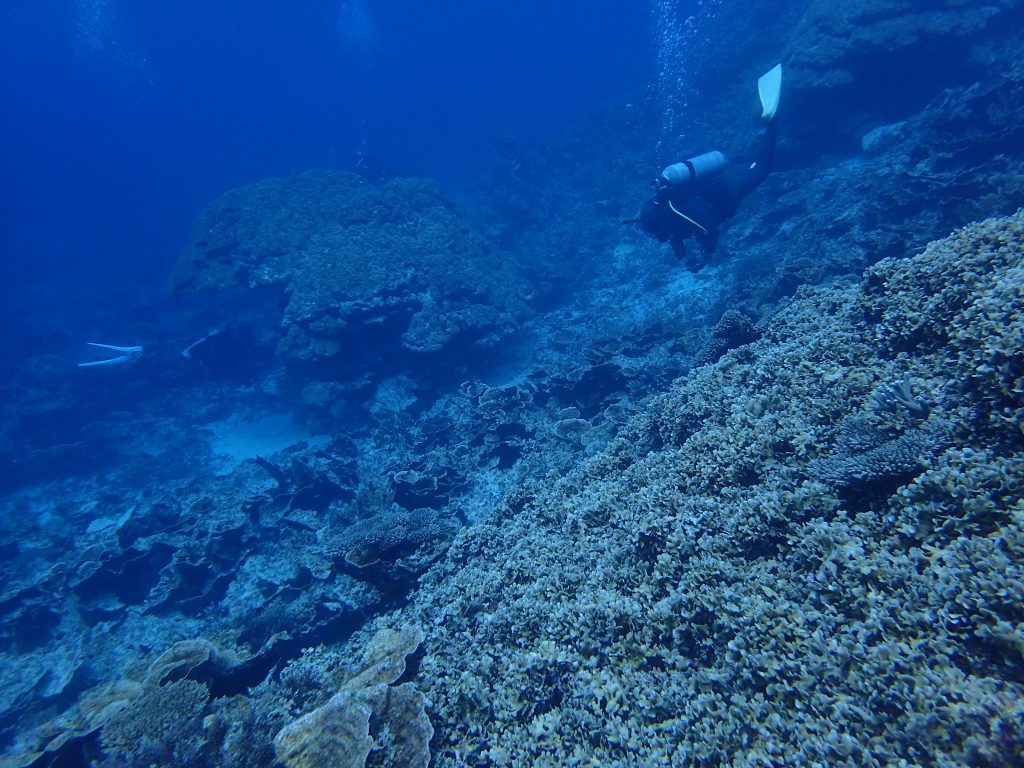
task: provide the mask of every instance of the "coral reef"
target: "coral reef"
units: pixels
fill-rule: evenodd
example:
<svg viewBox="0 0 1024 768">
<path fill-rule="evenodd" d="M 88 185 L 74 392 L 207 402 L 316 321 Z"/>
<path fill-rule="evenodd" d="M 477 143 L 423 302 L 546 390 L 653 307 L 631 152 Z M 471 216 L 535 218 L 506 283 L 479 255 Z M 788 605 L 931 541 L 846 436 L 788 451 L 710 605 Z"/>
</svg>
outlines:
<svg viewBox="0 0 1024 768">
<path fill-rule="evenodd" d="M 405 379 L 383 381 L 369 410 L 380 444 L 372 451 L 343 436 L 241 465 L 229 474 L 144 487 L 76 484 L 60 490 L 59 524 L 11 513 L 3 545 L 20 567 L 5 566 L 3 728 L 12 767 L 95 754 L 130 764 L 120 711 L 169 696 L 192 703 L 135 746 L 140 761 L 178 749 L 171 761 L 252 767 L 320 755 L 314 731 L 351 741 L 352 761 L 366 763 L 366 738 L 404 764 L 425 764 L 433 728 L 437 765 L 569 765 L 584 758 L 625 765 L 662 761 L 712 765 L 774 760 L 879 765 L 904 759 L 961 764 L 1011 762 L 1019 749 L 1021 557 L 1024 553 L 1021 330 L 1024 213 L 968 226 L 911 258 L 881 260 L 857 283 L 800 289 L 756 329 L 761 335 L 657 391 L 656 363 L 695 359 L 699 346 L 682 347 L 671 324 L 623 341 L 573 330 L 550 337 L 559 355 L 512 384 L 467 383 L 425 409 Z M 416 669 L 403 674 L 405 653 L 374 630 L 412 624 L 430 628 Z M 59 545 L 75 556 L 55 566 L 45 555 Z M 956 718 L 964 724 L 957 738 L 940 734 Z M 92 657 L 109 664 L 97 675 Z"/>
<path fill-rule="evenodd" d="M 761 301 L 773 295 L 789 294 L 800 284 L 847 272 L 855 273 L 882 257 L 900 257 L 973 220 L 995 214 L 1006 215 L 1024 204 L 1024 168 L 1015 149 L 1023 139 L 1021 117 L 1024 113 L 1024 68 L 996 69 L 1000 76 L 940 91 L 918 112 L 900 116 L 886 144 L 864 142 L 864 149 L 854 148 L 827 171 L 808 160 L 810 167 L 772 175 L 763 188 L 765 194 L 774 189 L 772 207 L 751 212 L 749 218 L 730 227 L 730 238 L 740 256 L 733 265 L 746 271 L 748 286 L 743 290 Z M 879 117 L 867 117 L 861 131 L 877 132 Z M 814 254 L 815 269 L 797 266 L 808 254 Z M 779 252 L 792 255 L 780 261 Z"/>
<path fill-rule="evenodd" d="M 992 58 L 993 42 L 1003 39 L 1023 18 L 1019 5 L 1011 0 L 970 5 L 954 0 L 911 2 L 907 0 L 869 0 L 854 7 L 832 0 L 811 0 L 788 38 L 785 51 L 787 108 L 800 124 L 793 127 L 798 133 L 824 131 L 823 141 L 850 139 L 849 130 L 861 120 L 895 122 L 923 105 L 949 86 L 970 86 L 988 67 L 1001 65 Z M 844 125 L 821 119 L 823 105 L 844 104 L 848 115 Z"/>
<path fill-rule="evenodd" d="M 1024 63 L 1019 3 L 800 0 L 780 5 L 737 5 L 713 19 L 693 64 L 686 133 L 654 139 L 664 106 L 648 94 L 595 115 L 557 142 L 510 145 L 463 215 L 429 181 L 402 179 L 375 186 L 345 173 L 316 172 L 232 190 L 203 214 L 171 284 L 206 309 L 236 286 L 261 350 L 256 378 L 181 373 L 180 334 L 194 341 L 201 321 L 138 316 L 171 354 L 143 361 L 125 378 L 76 377 L 69 335 L 4 339 L 12 350 L 0 381 L 0 488 L 0 578 L 0 766 L 201 764 L 253 768 L 321 762 L 401 766 L 736 765 L 1012 765 L 1022 763 L 1024 490 L 1023 214 L 956 228 L 1024 204 Z M 662 164 L 716 146 L 741 159 L 757 133 L 752 81 L 786 49 L 777 171 L 741 207 L 708 266 L 695 276 L 623 219 L 634 215 Z M 226 465 L 213 449 L 225 414 L 241 420 L 295 408 L 313 429 Z"/>
<path fill-rule="evenodd" d="M 915 55 L 949 54 L 952 50 L 969 50 L 991 27 L 1009 23 L 1019 9 L 1011 0 L 1003 0 L 965 10 L 964 4 L 955 0 L 942 0 L 918 4 L 909 0 L 868 0 L 853 8 L 832 0 L 812 0 L 808 5 L 793 36 L 789 56 L 793 61 L 789 71 L 794 87 L 801 89 L 815 86 L 832 88 L 865 80 L 863 69 L 869 66 L 894 69 L 893 64 Z"/>
<path fill-rule="evenodd" d="M 80 483 L 63 490 L 67 506 L 53 532 L 39 528 L 28 518 L 20 540 L 36 554 L 36 561 L 21 556 L 19 571 L 7 573 L 0 608 L 5 623 L 4 678 L 0 723 L 11 756 L 70 750 L 95 730 L 94 719 L 74 712 L 90 689 L 123 678 L 154 686 L 188 679 L 205 684 L 219 697 L 257 684 L 274 667 L 324 638 L 344 638 L 361 624 L 363 614 L 381 606 L 387 597 L 335 568 L 336 549 L 317 532 L 332 525 L 328 512 L 296 504 L 295 487 L 283 491 L 253 462 L 224 478 L 191 478 L 141 494 L 133 488 L 107 484 L 100 488 Z M 332 464 L 329 446 L 310 455 L 303 466 Z M 67 562 L 52 563 L 54 545 L 72 553 Z M 74 738 L 55 742 L 55 733 L 70 733 Z M 154 655 L 139 674 L 132 667 Z"/>
<path fill-rule="evenodd" d="M 1020 260 L 1021 218 L 1018 214 L 999 225 L 972 225 L 943 240 L 932 243 L 916 259 L 929 266 L 921 275 L 909 274 L 887 262 L 868 271 L 863 308 L 875 323 L 874 334 L 884 352 L 894 356 L 912 350 L 927 350 L 940 357 L 946 367 L 955 366 L 959 374 L 955 382 L 958 391 L 974 403 L 978 418 L 996 434 L 1003 434 L 1006 427 L 1019 423 L 1019 410 L 1024 391 L 1024 350 L 1021 343 L 1021 299 L 1024 294 L 1024 267 Z M 888 298 L 897 294 L 901 300 L 897 305 Z"/>
</svg>

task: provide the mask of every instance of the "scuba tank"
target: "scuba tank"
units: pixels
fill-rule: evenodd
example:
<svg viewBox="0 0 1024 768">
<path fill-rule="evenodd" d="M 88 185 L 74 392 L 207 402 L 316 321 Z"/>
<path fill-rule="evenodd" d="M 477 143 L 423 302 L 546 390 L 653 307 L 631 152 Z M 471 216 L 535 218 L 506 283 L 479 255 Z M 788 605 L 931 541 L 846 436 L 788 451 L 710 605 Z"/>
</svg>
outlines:
<svg viewBox="0 0 1024 768">
<path fill-rule="evenodd" d="M 723 172 L 727 164 L 727 159 L 721 151 L 714 150 L 668 166 L 662 171 L 661 178 L 672 187 L 681 188 L 695 182 L 702 181 L 718 175 Z"/>
</svg>

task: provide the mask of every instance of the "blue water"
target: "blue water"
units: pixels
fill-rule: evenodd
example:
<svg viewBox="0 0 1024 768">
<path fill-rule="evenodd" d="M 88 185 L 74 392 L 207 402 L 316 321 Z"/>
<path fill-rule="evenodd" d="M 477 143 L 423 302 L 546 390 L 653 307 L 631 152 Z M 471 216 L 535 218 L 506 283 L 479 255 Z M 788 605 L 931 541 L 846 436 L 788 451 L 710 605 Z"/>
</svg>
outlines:
<svg viewBox="0 0 1024 768">
<path fill-rule="evenodd" d="M 393 173 L 430 175 L 446 181 L 465 179 L 483 171 L 498 137 L 533 138 L 555 135 L 599 105 L 615 103 L 642 89 L 654 69 L 649 10 L 641 3 L 587 2 L 484 5 L 472 2 L 318 1 L 300 4 L 273 1 L 144 5 L 113 0 L 48 0 L 29 4 L 5 3 L 0 16 L 2 210 L 0 228 L 5 244 L 3 285 L 8 299 L 43 294 L 47 303 L 86 302 L 156 291 L 187 237 L 197 212 L 213 198 L 238 184 L 315 167 L 348 168 L 363 143 Z"/>
</svg>

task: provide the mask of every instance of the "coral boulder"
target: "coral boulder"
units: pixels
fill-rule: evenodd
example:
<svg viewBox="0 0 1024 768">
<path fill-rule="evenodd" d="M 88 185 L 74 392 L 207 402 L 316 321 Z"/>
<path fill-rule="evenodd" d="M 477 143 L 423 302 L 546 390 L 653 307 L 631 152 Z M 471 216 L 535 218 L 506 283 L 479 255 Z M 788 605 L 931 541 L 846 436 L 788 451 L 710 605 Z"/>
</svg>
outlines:
<svg viewBox="0 0 1024 768">
<path fill-rule="evenodd" d="M 174 293 L 194 293 L 221 289 L 269 287 L 282 291 L 283 327 L 278 352 L 292 361 L 347 363 L 391 357 L 397 351 L 427 352 L 450 348 L 457 340 L 471 345 L 492 344 L 514 328 L 527 311 L 524 299 L 529 291 L 514 266 L 487 240 L 470 230 L 433 182 L 421 179 L 394 179 L 378 187 L 348 172 L 314 171 L 292 177 L 269 179 L 229 191 L 201 213 L 190 244 L 177 264 L 171 286 Z"/>
</svg>

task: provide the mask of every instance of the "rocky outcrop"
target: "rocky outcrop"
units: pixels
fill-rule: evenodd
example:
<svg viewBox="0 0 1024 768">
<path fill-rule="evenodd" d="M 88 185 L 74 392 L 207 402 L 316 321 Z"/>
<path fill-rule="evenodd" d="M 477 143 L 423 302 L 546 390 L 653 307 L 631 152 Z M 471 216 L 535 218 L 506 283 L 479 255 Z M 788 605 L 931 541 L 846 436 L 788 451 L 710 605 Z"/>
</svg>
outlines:
<svg viewBox="0 0 1024 768">
<path fill-rule="evenodd" d="M 974 81 L 1000 76 L 1011 57 L 1004 50 L 1007 33 L 1013 33 L 1024 21 L 1021 5 L 1013 0 L 995 0 L 983 3 L 967 3 L 960 0 L 871 0 L 851 5 L 837 0 L 812 0 L 788 39 L 783 59 L 786 64 L 786 108 L 788 128 L 812 140 L 815 146 L 846 141 L 848 146 L 857 141 L 865 123 L 881 124 L 904 119 L 935 98 L 945 88 L 970 85 Z"/>
</svg>

